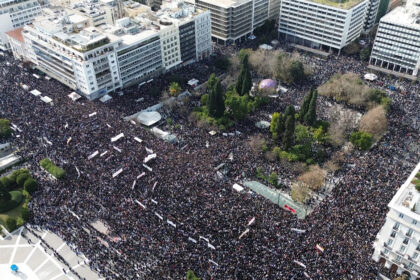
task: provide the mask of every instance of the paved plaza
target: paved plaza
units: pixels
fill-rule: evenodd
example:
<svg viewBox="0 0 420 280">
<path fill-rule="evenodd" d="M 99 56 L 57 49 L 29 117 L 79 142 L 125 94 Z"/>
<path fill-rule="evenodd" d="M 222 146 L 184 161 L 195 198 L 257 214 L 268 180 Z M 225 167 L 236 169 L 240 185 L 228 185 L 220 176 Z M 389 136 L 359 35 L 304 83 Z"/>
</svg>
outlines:
<svg viewBox="0 0 420 280">
<path fill-rule="evenodd" d="M 91 280 L 100 278 L 96 273 L 89 268 L 89 262 L 84 256 L 78 255 L 58 236 L 46 230 L 41 230 L 28 226 L 35 234 L 22 227 L 12 233 L 7 233 L 6 238 L 0 238 L 0 280 L 56 280 L 79 279 L 79 277 L 69 270 L 69 267 L 84 279 Z M 68 266 L 56 258 L 53 252 L 50 248 L 53 248 L 68 264 Z M 10 267 L 13 263 L 19 267 L 18 273 L 12 273 Z M 36 235 L 42 238 L 42 242 Z"/>
</svg>

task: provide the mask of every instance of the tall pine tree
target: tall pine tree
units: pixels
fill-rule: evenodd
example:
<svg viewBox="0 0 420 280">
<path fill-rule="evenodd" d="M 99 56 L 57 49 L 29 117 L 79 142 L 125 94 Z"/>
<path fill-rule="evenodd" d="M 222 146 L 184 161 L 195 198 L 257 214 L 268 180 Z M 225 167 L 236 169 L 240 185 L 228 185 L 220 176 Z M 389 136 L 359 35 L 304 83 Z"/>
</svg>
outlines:
<svg viewBox="0 0 420 280">
<path fill-rule="evenodd" d="M 295 125 L 295 111 L 293 106 L 289 106 L 286 108 L 285 115 L 285 120 L 286 118 L 285 125 L 285 131 L 283 137 L 283 145 L 285 150 L 289 150 L 292 146 L 294 141 Z"/>
<path fill-rule="evenodd" d="M 299 119 L 302 123 L 304 121 L 304 117 L 306 114 L 309 108 L 309 105 L 311 101 L 313 93 L 313 89 L 311 87 L 310 91 L 306 95 L 301 106 L 299 114 Z"/>
<path fill-rule="evenodd" d="M 225 110 L 224 97 L 222 86 L 220 80 L 221 79 L 217 79 L 216 83 L 214 87 L 214 95 L 215 95 L 213 99 L 214 99 L 215 108 L 214 117 L 219 118 L 223 116 Z"/>
<path fill-rule="evenodd" d="M 209 96 L 207 104 L 208 112 L 209 110 L 209 115 L 215 118 L 218 118 L 222 116 L 224 112 L 225 108 L 224 101 L 223 91 L 220 80 L 221 79 L 215 78 L 213 80 L 211 76 L 211 83 L 209 79 L 209 85 L 213 87 L 210 88 Z"/>
<path fill-rule="evenodd" d="M 304 121 L 309 125 L 311 126 L 315 124 L 316 120 L 316 103 L 318 94 L 316 89 L 312 95 L 308 110 L 304 117 Z"/>
<path fill-rule="evenodd" d="M 276 140 L 281 139 L 282 135 L 284 132 L 284 125 L 285 127 L 284 121 L 284 117 L 282 113 L 274 112 L 276 113 L 273 113 L 271 122 L 270 127 L 270 131 L 272 134 L 273 139 Z"/>
<path fill-rule="evenodd" d="M 248 93 L 252 87 L 251 73 L 250 72 L 248 62 L 248 54 L 244 54 L 244 55 L 241 62 L 241 69 L 235 86 L 236 92 L 240 95 L 244 95 Z"/>
</svg>

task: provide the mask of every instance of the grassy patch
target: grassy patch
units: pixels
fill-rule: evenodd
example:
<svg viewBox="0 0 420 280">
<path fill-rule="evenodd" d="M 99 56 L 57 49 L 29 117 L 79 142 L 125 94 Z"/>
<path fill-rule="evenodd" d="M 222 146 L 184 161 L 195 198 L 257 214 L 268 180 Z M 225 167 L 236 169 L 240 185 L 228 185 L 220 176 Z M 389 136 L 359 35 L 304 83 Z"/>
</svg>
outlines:
<svg viewBox="0 0 420 280">
<path fill-rule="evenodd" d="M 0 206 L 0 212 L 6 212 L 18 206 L 22 201 L 22 192 L 20 191 L 12 191 L 10 192 L 9 192 L 11 196 L 11 199 Z"/>
</svg>

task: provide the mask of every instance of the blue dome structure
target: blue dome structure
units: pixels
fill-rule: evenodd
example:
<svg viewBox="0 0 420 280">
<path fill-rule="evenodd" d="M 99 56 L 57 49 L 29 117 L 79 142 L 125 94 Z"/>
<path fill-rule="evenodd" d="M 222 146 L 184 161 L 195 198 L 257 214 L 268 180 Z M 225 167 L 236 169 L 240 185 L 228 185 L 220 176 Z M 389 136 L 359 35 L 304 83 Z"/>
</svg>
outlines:
<svg viewBox="0 0 420 280">
<path fill-rule="evenodd" d="M 276 89 L 277 83 L 277 82 L 271 79 L 265 79 L 260 82 L 258 87 L 260 88 L 258 89 L 262 89 L 269 88 Z"/>
</svg>

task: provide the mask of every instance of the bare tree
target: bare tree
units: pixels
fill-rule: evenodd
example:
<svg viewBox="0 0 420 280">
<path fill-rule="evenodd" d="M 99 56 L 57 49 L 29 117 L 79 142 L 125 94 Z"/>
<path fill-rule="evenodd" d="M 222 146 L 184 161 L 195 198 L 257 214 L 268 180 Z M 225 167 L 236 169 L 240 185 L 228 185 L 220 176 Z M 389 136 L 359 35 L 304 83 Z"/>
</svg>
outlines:
<svg viewBox="0 0 420 280">
<path fill-rule="evenodd" d="M 320 165 L 314 165 L 310 167 L 310 170 L 301 175 L 297 178 L 299 182 L 300 182 L 309 187 L 310 189 L 315 191 L 320 189 L 322 186 L 324 182 L 327 172 L 323 169 L 318 166 Z"/>
<path fill-rule="evenodd" d="M 383 106 L 378 106 L 370 110 L 362 117 L 360 121 L 359 128 L 362 131 L 369 133 L 371 133 L 376 140 L 380 138 L 382 134 L 386 131 L 387 127 L 387 123 L 386 112 Z"/>
<path fill-rule="evenodd" d="M 302 203 L 306 201 L 310 196 L 310 189 L 304 184 L 300 182 L 296 182 L 292 184 L 291 189 L 290 195 L 291 197 L 294 201 Z"/>
<path fill-rule="evenodd" d="M 250 146 L 252 151 L 256 154 L 257 154 L 263 151 L 262 150 L 265 144 L 265 140 L 259 135 L 255 135 L 257 136 L 251 136 L 249 142 L 249 146 Z"/>
</svg>

